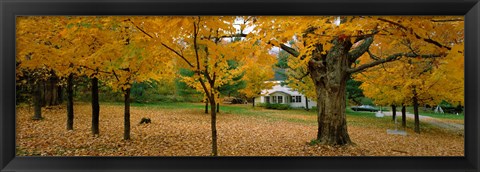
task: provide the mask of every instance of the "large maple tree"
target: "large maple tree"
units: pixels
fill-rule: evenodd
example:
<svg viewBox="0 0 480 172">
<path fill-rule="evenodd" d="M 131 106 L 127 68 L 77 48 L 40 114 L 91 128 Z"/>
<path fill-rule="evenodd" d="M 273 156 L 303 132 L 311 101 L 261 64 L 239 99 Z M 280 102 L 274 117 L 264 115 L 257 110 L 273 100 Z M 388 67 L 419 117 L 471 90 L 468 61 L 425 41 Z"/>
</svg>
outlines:
<svg viewBox="0 0 480 172">
<path fill-rule="evenodd" d="M 256 36 L 266 44 L 276 46 L 286 51 L 302 61 L 296 67 L 304 67 L 308 68 L 308 74 L 314 83 L 318 110 L 318 122 L 317 141 L 322 144 L 337 145 L 343 145 L 351 143 L 347 128 L 345 111 L 346 105 L 346 82 L 351 75 L 381 64 L 405 58 L 411 58 L 424 59 L 445 57 L 450 51 L 454 45 L 460 43 L 455 41 L 463 31 L 463 24 L 445 24 L 443 23 L 458 22 L 463 23 L 462 17 L 450 16 L 440 17 L 430 16 L 426 17 L 416 16 L 401 17 L 395 16 L 346 16 L 336 17 L 332 16 L 324 17 L 309 16 L 309 17 L 297 16 L 293 17 L 259 17 L 251 24 L 256 26 L 258 30 Z M 377 45 L 393 51 L 387 53 L 374 53 L 370 50 Z M 446 35 L 438 33 L 446 29 L 453 34 Z M 297 43 L 292 46 L 284 44 L 293 39 Z M 365 54 L 369 54 L 369 59 L 360 59 Z M 404 46 L 409 49 L 393 49 L 399 46 Z M 401 42 L 406 39 L 412 42 Z"/>
</svg>

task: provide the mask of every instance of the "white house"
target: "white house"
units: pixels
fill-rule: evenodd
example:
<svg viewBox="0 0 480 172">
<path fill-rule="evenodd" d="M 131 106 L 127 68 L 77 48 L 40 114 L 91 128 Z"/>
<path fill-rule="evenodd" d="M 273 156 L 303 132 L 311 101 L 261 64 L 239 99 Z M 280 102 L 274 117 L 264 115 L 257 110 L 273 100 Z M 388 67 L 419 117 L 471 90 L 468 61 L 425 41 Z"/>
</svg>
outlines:
<svg viewBox="0 0 480 172">
<path fill-rule="evenodd" d="M 273 82 L 276 84 L 270 89 L 266 90 L 262 90 L 261 95 L 263 96 L 257 97 L 255 98 L 255 102 L 264 103 L 271 103 L 288 104 L 292 107 L 297 108 L 305 108 L 308 103 L 308 108 L 310 109 L 314 106 L 316 106 L 316 102 L 306 98 L 306 97 L 297 91 L 294 90 L 285 85 L 282 86 L 281 83 L 283 81 L 266 81 L 269 82 Z"/>
</svg>

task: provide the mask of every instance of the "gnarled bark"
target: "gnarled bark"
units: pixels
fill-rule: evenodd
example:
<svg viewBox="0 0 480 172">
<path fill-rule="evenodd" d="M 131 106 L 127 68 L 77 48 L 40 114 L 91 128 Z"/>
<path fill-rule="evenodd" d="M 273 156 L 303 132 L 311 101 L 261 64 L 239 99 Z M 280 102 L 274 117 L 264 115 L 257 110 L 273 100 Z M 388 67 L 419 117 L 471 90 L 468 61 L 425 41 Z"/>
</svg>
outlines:
<svg viewBox="0 0 480 172">
<path fill-rule="evenodd" d="M 325 58 L 325 56 L 321 57 L 320 51 L 313 52 L 313 60 L 317 61 L 310 61 L 309 68 L 310 76 L 314 82 L 317 95 L 318 121 L 317 141 L 322 144 L 335 145 L 345 145 L 351 143 L 349 135 L 347 131 L 347 124 L 345 111 L 346 107 L 346 84 L 349 74 L 347 71 L 351 62 L 349 61 L 348 54 L 349 46 L 344 44 L 347 43 L 336 40 L 334 42 L 334 46 Z"/>
</svg>

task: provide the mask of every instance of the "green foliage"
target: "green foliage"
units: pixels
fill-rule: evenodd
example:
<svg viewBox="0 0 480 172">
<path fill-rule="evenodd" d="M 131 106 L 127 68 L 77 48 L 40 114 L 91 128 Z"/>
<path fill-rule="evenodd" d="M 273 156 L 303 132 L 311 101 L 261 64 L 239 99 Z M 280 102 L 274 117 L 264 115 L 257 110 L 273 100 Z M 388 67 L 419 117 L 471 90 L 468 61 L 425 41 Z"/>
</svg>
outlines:
<svg viewBox="0 0 480 172">
<path fill-rule="evenodd" d="M 317 139 L 312 139 L 308 144 L 311 146 L 317 145 L 321 142 Z"/>
<path fill-rule="evenodd" d="M 177 78 L 175 81 L 176 89 L 177 87 L 176 94 L 177 95 L 179 95 L 176 98 L 177 101 L 182 102 L 182 101 L 193 102 L 201 100 L 203 98 L 201 93 L 187 85 L 184 81 L 183 83 L 180 78 Z M 181 76 L 185 76 L 192 77 L 194 74 L 194 72 L 188 69 L 182 68 L 180 68 L 179 73 Z"/>
<path fill-rule="evenodd" d="M 174 92 L 171 90 L 175 90 L 175 85 L 165 82 L 152 81 L 150 82 L 133 83 L 132 86 L 131 92 L 132 102 L 144 103 L 147 102 L 173 102 L 178 101 L 175 97 Z"/>
<path fill-rule="evenodd" d="M 360 101 L 361 105 L 374 105 L 373 100 L 367 97 L 362 97 L 361 99 L 360 97 Z"/>
<path fill-rule="evenodd" d="M 278 58 L 277 56 L 278 61 L 275 66 L 282 69 L 287 69 L 288 67 L 288 58 L 292 57 L 291 56 L 290 54 L 283 50 L 280 50 L 278 54 Z"/>
<path fill-rule="evenodd" d="M 239 90 L 240 90 L 246 87 L 246 81 L 242 80 L 245 74 L 245 72 L 243 72 L 243 73 L 239 75 L 232 78 L 231 82 L 228 83 L 221 86 L 218 90 L 221 94 L 221 95 L 228 96 L 238 96 L 239 94 Z M 228 70 L 232 70 L 238 68 L 239 66 L 238 62 L 233 60 L 227 60 L 227 62 L 229 66 Z"/>
<path fill-rule="evenodd" d="M 284 104 L 268 103 L 259 103 L 258 106 L 263 107 L 265 107 L 267 109 L 285 110 L 292 109 L 290 105 L 288 104 Z"/>
<path fill-rule="evenodd" d="M 289 68 L 288 63 L 288 59 L 293 57 L 290 54 L 283 50 L 280 50 L 277 57 L 277 62 L 275 65 L 274 72 L 275 70 L 275 76 L 273 80 L 286 80 L 287 76 L 286 69 L 288 69 Z"/>
<path fill-rule="evenodd" d="M 358 105 L 364 104 L 365 103 L 369 104 L 371 102 L 363 102 L 365 97 L 362 90 L 361 91 L 360 86 L 362 83 L 361 81 L 357 81 L 353 79 L 349 79 L 348 81 L 347 79 L 347 84 L 346 88 L 347 94 L 347 99 L 351 100 L 357 104 Z"/>
</svg>

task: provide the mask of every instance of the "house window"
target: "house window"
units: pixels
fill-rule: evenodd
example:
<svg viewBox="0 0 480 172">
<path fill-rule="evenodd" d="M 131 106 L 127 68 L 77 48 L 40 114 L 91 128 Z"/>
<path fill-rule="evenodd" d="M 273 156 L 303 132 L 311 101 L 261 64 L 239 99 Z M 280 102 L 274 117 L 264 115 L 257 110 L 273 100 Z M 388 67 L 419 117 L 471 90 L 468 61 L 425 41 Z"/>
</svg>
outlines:
<svg viewBox="0 0 480 172">
<path fill-rule="evenodd" d="M 301 100 L 301 96 L 295 96 L 296 98 L 296 102 L 297 102 L 301 103 L 302 101 Z"/>
<path fill-rule="evenodd" d="M 283 96 L 278 96 L 278 103 L 283 103 Z"/>
<path fill-rule="evenodd" d="M 277 103 L 277 96 L 272 96 L 272 103 Z"/>
<path fill-rule="evenodd" d="M 270 103 L 270 97 L 268 96 L 263 97 L 265 98 L 265 102 L 268 103 Z"/>
<path fill-rule="evenodd" d="M 291 102 L 294 103 L 301 103 L 302 102 L 301 97 L 302 96 L 292 96 L 291 98 Z"/>
</svg>

